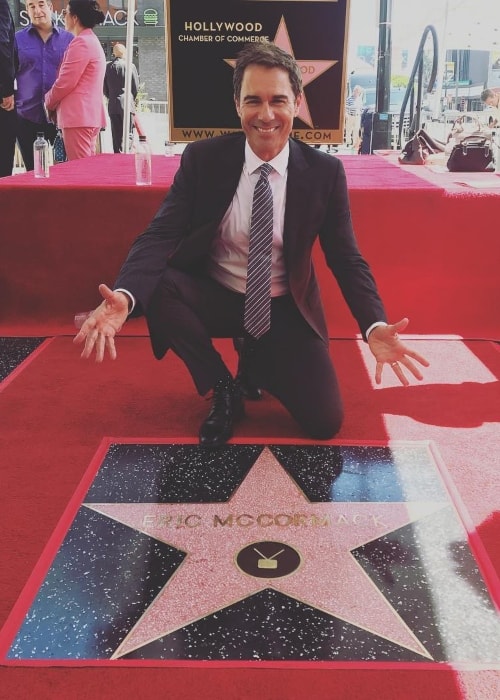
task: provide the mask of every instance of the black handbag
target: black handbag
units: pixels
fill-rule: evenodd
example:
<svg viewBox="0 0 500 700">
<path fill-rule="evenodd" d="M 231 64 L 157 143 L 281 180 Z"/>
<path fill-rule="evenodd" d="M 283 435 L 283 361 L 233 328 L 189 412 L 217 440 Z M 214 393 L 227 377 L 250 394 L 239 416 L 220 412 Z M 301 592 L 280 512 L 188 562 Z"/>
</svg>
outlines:
<svg viewBox="0 0 500 700">
<path fill-rule="evenodd" d="M 446 142 L 448 142 L 453 138 L 456 144 L 460 143 L 464 140 L 472 136 L 478 138 L 484 138 L 489 141 L 491 140 L 491 131 L 483 124 L 479 120 L 474 114 L 465 113 L 456 119 L 452 126 L 451 131 Z"/>
<path fill-rule="evenodd" d="M 53 159 L 54 163 L 59 163 L 68 161 L 65 147 L 64 142 L 61 131 L 58 128 L 56 136 L 53 143 Z"/>
<path fill-rule="evenodd" d="M 490 141 L 485 138 L 474 136 L 470 136 L 463 139 L 461 143 L 454 145 L 447 162 L 447 167 L 449 171 L 456 172 L 482 172 L 488 169 L 493 160 L 493 154 Z"/>
</svg>

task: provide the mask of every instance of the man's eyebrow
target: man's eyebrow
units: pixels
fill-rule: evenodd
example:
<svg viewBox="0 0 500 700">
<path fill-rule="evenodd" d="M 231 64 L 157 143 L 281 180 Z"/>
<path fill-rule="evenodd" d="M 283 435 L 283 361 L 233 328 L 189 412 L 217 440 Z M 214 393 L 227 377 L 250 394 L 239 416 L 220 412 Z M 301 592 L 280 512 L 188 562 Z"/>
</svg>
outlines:
<svg viewBox="0 0 500 700">
<path fill-rule="evenodd" d="M 243 97 L 243 101 L 248 100 L 262 99 L 261 98 L 261 97 L 257 95 L 249 94 L 250 95 L 246 95 Z M 288 95 L 284 94 L 275 94 L 277 95 L 272 95 L 271 99 L 273 100 L 278 99 L 288 99 Z"/>
</svg>

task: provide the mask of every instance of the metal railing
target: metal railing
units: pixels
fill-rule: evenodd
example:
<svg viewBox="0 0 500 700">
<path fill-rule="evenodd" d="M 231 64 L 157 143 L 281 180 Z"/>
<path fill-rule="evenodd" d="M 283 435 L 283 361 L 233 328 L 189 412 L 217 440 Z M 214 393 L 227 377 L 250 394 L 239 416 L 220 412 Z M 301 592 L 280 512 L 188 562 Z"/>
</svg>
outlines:
<svg viewBox="0 0 500 700">
<path fill-rule="evenodd" d="M 148 100 L 139 100 L 137 107 L 137 111 L 144 113 L 163 114 L 167 114 L 168 110 L 166 101 Z"/>
<path fill-rule="evenodd" d="M 409 102 L 409 126 L 406 137 L 410 138 L 421 128 L 422 102 L 422 98 L 424 77 L 423 73 L 424 67 L 424 47 L 430 33 L 433 41 L 432 66 L 426 92 L 430 93 L 434 86 L 436 79 L 438 67 L 438 41 L 436 29 L 431 25 L 427 25 L 424 30 L 419 46 L 400 111 L 397 147 L 400 148 L 404 145 L 402 141 L 406 110 Z"/>
</svg>

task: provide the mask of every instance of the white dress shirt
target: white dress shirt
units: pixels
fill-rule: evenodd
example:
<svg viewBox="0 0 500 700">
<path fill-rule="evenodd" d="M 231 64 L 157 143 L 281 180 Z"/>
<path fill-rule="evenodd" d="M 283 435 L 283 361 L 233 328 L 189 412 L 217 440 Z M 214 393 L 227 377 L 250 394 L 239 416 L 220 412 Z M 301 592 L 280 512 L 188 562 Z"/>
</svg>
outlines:
<svg viewBox="0 0 500 700">
<path fill-rule="evenodd" d="M 210 276 L 225 287 L 237 292 L 244 293 L 246 288 L 247 269 L 251 213 L 254 189 L 260 176 L 259 169 L 263 161 L 254 154 L 247 141 L 245 148 L 245 160 L 238 186 L 233 199 L 220 224 L 217 236 L 212 247 L 211 260 L 208 270 Z M 289 152 L 288 141 L 282 151 L 268 163 L 274 168 L 268 176 L 273 196 L 273 234 L 271 288 L 271 296 L 281 296 L 289 292 L 283 255 L 283 233 L 286 198 L 286 187 Z"/>
</svg>

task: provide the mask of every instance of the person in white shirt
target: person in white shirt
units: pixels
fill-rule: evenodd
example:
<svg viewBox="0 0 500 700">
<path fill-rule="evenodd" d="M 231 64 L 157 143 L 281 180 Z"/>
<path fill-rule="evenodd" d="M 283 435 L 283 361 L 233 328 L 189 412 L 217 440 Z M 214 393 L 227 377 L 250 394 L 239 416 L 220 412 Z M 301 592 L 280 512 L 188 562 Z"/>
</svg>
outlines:
<svg viewBox="0 0 500 700">
<path fill-rule="evenodd" d="M 356 85 L 346 100 L 345 113 L 345 142 L 347 146 L 352 146 L 355 153 L 358 152 L 360 141 L 361 115 L 363 108 L 363 98 L 364 92 L 360 85 Z"/>
<path fill-rule="evenodd" d="M 500 126 L 500 93 L 488 88 L 481 93 L 481 101 L 488 107 L 489 121 L 489 126 L 494 127 Z"/>
</svg>

